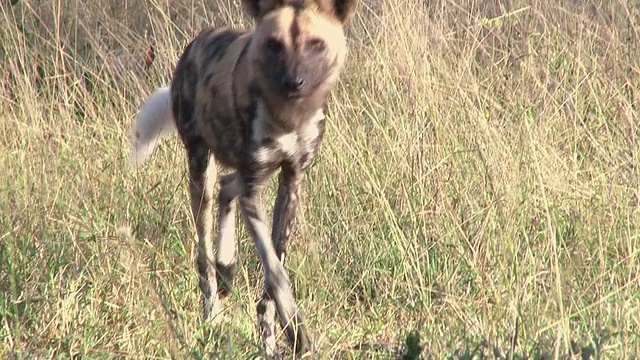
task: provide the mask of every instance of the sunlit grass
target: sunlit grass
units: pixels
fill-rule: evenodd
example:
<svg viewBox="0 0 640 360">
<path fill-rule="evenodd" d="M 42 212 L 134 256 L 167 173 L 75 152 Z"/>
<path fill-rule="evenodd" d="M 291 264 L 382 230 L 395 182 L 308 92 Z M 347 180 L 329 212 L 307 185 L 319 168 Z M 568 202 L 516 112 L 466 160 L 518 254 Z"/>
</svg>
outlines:
<svg viewBox="0 0 640 360">
<path fill-rule="evenodd" d="M 350 54 L 345 72 L 330 101 L 327 133 L 316 162 L 306 175 L 288 263 L 300 302 L 323 358 L 396 358 L 389 352 L 417 331 L 426 358 L 516 357 L 593 358 L 627 359 L 638 355 L 640 326 L 639 240 L 638 95 L 640 88 L 640 11 L 636 2 L 531 2 L 431 1 L 366 1 L 348 28 Z M 166 85 L 183 46 L 204 24 L 250 26 L 235 2 L 140 1 L 83 3 L 76 0 L 0 2 L 0 63 L 3 75 L 0 102 L 0 358 L 250 358 L 262 352 L 254 317 L 263 279 L 256 252 L 241 221 L 237 231 L 241 258 L 235 292 L 225 304 L 229 320 L 215 327 L 200 323 L 193 226 L 188 203 L 185 155 L 177 137 L 164 142 L 143 169 L 127 169 L 129 131 L 138 106 L 157 86 Z M 141 64 L 150 44 L 155 48 L 156 60 L 148 71 Z M 272 205 L 273 187 L 262 198 Z"/>
</svg>

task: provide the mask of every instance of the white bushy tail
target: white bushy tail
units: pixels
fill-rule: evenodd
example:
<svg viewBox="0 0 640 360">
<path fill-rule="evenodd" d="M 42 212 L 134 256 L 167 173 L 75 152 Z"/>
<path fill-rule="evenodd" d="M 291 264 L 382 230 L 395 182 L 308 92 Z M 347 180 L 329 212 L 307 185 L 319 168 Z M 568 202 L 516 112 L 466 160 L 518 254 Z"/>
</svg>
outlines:
<svg viewBox="0 0 640 360">
<path fill-rule="evenodd" d="M 133 147 L 129 162 L 130 166 L 134 167 L 142 165 L 152 153 L 158 143 L 163 139 L 176 132 L 176 126 L 173 118 L 171 100 L 170 87 L 166 86 L 158 89 L 150 96 L 137 114 L 132 134 Z"/>
</svg>

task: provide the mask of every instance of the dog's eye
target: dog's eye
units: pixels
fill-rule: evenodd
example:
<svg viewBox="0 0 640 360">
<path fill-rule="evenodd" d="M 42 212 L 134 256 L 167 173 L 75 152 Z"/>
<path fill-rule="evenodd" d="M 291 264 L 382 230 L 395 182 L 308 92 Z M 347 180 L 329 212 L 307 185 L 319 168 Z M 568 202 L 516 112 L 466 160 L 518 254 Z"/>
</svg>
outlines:
<svg viewBox="0 0 640 360">
<path fill-rule="evenodd" d="M 326 47 L 324 40 L 317 38 L 313 39 L 311 39 L 308 43 L 309 50 L 310 49 L 314 51 L 319 52 L 323 51 Z"/>
<path fill-rule="evenodd" d="M 267 40 L 266 45 L 267 50 L 274 54 L 280 54 L 283 50 L 283 44 L 275 38 L 271 38 Z"/>
</svg>

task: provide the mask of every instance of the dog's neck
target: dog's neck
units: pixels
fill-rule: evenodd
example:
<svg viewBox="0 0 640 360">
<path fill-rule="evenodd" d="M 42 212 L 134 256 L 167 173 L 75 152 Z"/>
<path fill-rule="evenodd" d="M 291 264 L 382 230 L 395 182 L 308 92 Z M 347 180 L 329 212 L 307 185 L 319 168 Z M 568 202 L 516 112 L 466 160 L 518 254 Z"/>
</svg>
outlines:
<svg viewBox="0 0 640 360">
<path fill-rule="evenodd" d="M 256 121 L 263 123 L 266 131 L 272 133 L 298 133 L 304 131 L 310 124 L 315 123 L 324 118 L 324 106 L 316 107 L 311 107 L 303 105 L 294 104 L 289 106 L 279 106 L 274 109 L 269 106 L 271 105 L 262 98 L 258 98 L 256 105 Z"/>
<path fill-rule="evenodd" d="M 272 127 L 285 132 L 296 132 L 306 127 L 317 116 L 323 112 L 326 103 L 327 95 L 319 92 L 314 93 L 312 97 L 296 100 L 283 99 L 263 93 L 259 95 L 257 100 L 264 110 L 263 116 L 265 121 Z"/>
</svg>

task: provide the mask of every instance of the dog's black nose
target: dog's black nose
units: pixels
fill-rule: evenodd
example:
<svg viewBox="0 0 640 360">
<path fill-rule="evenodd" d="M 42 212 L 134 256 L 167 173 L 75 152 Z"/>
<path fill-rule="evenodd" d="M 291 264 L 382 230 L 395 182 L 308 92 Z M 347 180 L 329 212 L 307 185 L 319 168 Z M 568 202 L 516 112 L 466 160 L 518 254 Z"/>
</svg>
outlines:
<svg viewBox="0 0 640 360">
<path fill-rule="evenodd" d="M 287 90 L 293 92 L 300 91 L 304 85 L 305 82 L 303 78 L 298 76 L 291 76 L 284 79 L 284 85 Z"/>
<path fill-rule="evenodd" d="M 292 82 L 291 84 L 292 89 L 296 90 L 300 90 L 303 87 L 304 83 L 304 79 L 303 79 L 300 77 L 295 77 Z"/>
</svg>

